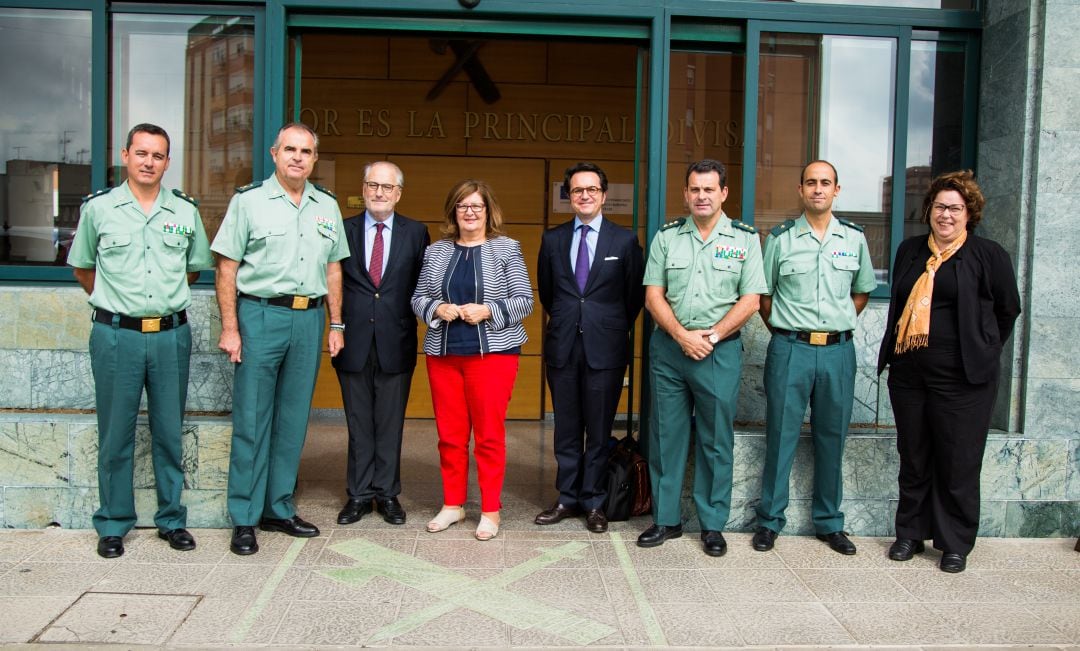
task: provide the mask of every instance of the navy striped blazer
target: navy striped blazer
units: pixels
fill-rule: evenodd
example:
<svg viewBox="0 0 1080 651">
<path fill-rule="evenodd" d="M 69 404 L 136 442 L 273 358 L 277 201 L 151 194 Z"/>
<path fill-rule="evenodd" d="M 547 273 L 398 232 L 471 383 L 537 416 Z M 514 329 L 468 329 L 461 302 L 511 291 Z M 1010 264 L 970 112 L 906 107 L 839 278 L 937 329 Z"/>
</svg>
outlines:
<svg viewBox="0 0 1080 651">
<path fill-rule="evenodd" d="M 480 245 L 480 255 L 472 257 L 479 301 L 489 308 L 492 316 L 480 327 L 481 353 L 505 351 L 524 344 L 528 339 L 522 322 L 533 310 L 534 298 L 520 245 L 516 240 L 503 236 L 497 236 Z M 456 265 L 462 262 L 462 256 L 451 239 L 442 239 L 431 244 L 426 250 L 420 276 L 412 300 L 413 312 L 429 326 L 422 346 L 426 355 L 445 356 L 447 329 L 443 320 L 435 316 L 436 309 L 449 300 L 449 280 Z"/>
</svg>

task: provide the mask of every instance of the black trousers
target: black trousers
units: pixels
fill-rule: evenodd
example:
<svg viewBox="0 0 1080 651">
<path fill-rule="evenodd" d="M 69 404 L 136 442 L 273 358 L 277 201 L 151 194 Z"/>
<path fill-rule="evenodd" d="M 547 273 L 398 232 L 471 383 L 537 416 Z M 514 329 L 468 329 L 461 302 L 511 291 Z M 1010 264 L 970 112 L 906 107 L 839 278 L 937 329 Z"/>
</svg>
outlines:
<svg viewBox="0 0 1080 651">
<path fill-rule="evenodd" d="M 918 349 L 891 361 L 888 385 L 897 427 L 897 446 L 900 458 L 899 483 L 899 502 L 895 520 L 897 537 L 919 540 L 932 539 L 934 547 L 944 552 L 968 554 L 974 546 L 979 523 L 980 501 L 980 475 L 991 413 L 997 392 L 997 370 L 992 381 L 981 384 L 967 383 L 958 348 Z"/>
<path fill-rule="evenodd" d="M 370 500 L 374 497 L 383 498 L 396 497 L 400 492 L 400 463 L 405 413 L 411 386 L 412 370 L 401 373 L 385 373 L 381 369 L 373 349 L 360 373 L 337 371 L 342 393 L 349 436 L 346 481 L 347 494 L 351 499 Z"/>
<path fill-rule="evenodd" d="M 554 450 L 557 463 L 556 486 L 561 504 L 588 510 L 601 508 L 606 498 L 605 471 L 607 461 L 606 446 L 621 396 L 625 367 L 613 369 L 593 369 L 588 366 L 583 349 L 582 338 L 577 336 L 567 362 L 562 368 L 547 365 L 547 378 L 551 392 L 554 411 Z"/>
</svg>

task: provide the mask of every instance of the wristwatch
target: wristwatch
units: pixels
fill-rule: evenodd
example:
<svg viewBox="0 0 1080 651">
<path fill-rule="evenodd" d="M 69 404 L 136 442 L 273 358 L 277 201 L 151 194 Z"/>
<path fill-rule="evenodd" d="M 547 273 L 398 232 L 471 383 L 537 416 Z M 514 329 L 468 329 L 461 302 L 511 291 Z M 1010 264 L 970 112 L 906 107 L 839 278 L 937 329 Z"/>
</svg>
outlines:
<svg viewBox="0 0 1080 651">
<path fill-rule="evenodd" d="M 708 341 L 714 345 L 720 342 L 720 338 L 716 332 L 711 330 L 708 336 Z"/>
</svg>

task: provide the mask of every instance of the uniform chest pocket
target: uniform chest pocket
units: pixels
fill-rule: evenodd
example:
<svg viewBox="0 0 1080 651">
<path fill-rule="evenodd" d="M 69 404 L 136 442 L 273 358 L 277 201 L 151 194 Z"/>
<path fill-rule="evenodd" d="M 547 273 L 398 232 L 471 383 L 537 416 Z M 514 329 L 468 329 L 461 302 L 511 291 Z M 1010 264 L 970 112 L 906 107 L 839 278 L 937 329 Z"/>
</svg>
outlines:
<svg viewBox="0 0 1080 651">
<path fill-rule="evenodd" d="M 853 278 L 860 268 L 859 257 L 854 257 L 846 256 L 844 257 L 837 257 L 832 259 L 832 266 L 834 270 L 832 284 L 834 291 L 834 295 L 838 298 L 844 298 L 849 296 Z"/>
<path fill-rule="evenodd" d="M 665 273 L 669 288 L 676 283 L 685 285 L 689 278 L 691 263 L 690 258 L 669 257 L 665 263 Z"/>
<path fill-rule="evenodd" d="M 284 228 L 276 228 L 270 227 L 252 231 L 250 247 L 253 254 L 258 254 L 258 263 L 269 265 L 283 265 L 286 261 L 286 232 Z"/>
<path fill-rule="evenodd" d="M 718 293 L 723 296 L 738 296 L 738 285 L 743 266 L 743 261 L 729 258 L 713 258 L 711 267 L 713 271 L 711 281 L 713 291 L 710 293 Z"/>
<path fill-rule="evenodd" d="M 806 300 L 815 298 L 817 286 L 817 278 L 815 272 L 815 264 L 807 262 L 785 262 L 780 264 L 778 285 L 774 291 L 793 298 Z"/>
<path fill-rule="evenodd" d="M 116 274 L 121 274 L 132 271 L 130 257 L 133 251 L 132 242 L 132 237 L 130 233 L 104 233 L 99 237 L 97 265 L 104 271 Z"/>
<path fill-rule="evenodd" d="M 321 237 L 317 239 L 321 247 L 319 248 L 324 261 L 329 259 L 330 254 L 336 245 L 340 234 L 335 230 L 320 225 L 315 229 Z"/>
<path fill-rule="evenodd" d="M 162 237 L 163 245 L 163 253 L 161 263 L 163 268 L 167 271 L 176 273 L 185 271 L 189 242 L 189 238 L 184 235 L 173 233 L 164 233 Z"/>
</svg>

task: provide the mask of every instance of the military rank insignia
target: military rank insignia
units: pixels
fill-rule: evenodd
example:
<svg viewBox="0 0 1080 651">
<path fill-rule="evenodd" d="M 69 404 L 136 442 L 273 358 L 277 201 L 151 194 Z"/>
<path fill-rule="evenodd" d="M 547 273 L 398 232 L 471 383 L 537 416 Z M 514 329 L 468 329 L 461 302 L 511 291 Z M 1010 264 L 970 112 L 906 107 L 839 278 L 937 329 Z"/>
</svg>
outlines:
<svg viewBox="0 0 1080 651">
<path fill-rule="evenodd" d="M 744 247 L 738 247 L 727 245 L 717 245 L 714 254 L 714 258 L 736 260 L 742 261 L 746 259 L 748 249 Z"/>
<path fill-rule="evenodd" d="M 330 218 L 315 216 L 315 220 L 317 227 L 331 233 L 335 233 L 336 227 L 334 220 Z"/>
<path fill-rule="evenodd" d="M 163 233 L 176 234 L 192 237 L 195 233 L 194 229 L 190 227 L 170 222 L 165 222 L 163 226 Z"/>
</svg>

